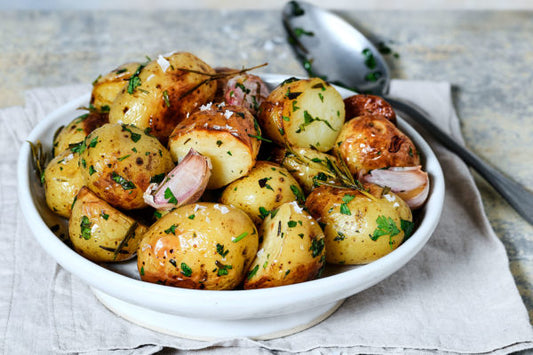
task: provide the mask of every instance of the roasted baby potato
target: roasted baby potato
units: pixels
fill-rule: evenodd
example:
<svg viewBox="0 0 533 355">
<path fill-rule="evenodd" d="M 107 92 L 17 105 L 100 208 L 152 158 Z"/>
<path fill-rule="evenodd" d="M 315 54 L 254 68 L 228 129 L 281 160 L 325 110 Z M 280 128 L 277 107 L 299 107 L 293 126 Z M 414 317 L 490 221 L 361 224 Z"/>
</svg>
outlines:
<svg viewBox="0 0 533 355">
<path fill-rule="evenodd" d="M 66 150 L 72 145 L 83 141 L 88 134 L 98 127 L 108 123 L 108 113 L 96 110 L 92 110 L 79 116 L 73 120 L 66 126 L 62 128 L 54 138 L 53 145 L 53 154 L 56 156 Z"/>
<path fill-rule="evenodd" d="M 182 206 L 168 213 L 150 227 L 146 233 L 138 249 L 138 267 L 141 279 L 146 281 L 185 288 L 216 290 L 233 289 L 242 282 L 258 248 L 258 234 L 255 226 L 249 217 L 242 211 L 234 207 L 212 203 L 196 203 Z"/>
<path fill-rule="evenodd" d="M 258 116 L 258 120 L 266 135 L 282 146 L 288 144 L 292 146 L 309 148 L 313 147 L 322 152 L 328 152 L 332 147 L 345 119 L 345 112 L 343 99 L 336 89 L 328 83 L 319 78 L 305 79 L 300 80 L 293 78 L 284 82 L 274 89 L 265 101 L 261 104 Z"/>
<path fill-rule="evenodd" d="M 148 135 L 138 128 L 131 125 L 109 123 L 91 132 L 79 146 L 80 156 L 80 168 L 86 185 L 98 196 L 115 207 L 128 210 L 146 207 L 143 197 L 144 192 L 150 183 L 156 181 L 170 171 L 174 166 L 170 153 L 155 137 Z"/>
<path fill-rule="evenodd" d="M 143 129 L 149 129 L 150 133 L 166 144 L 168 137 L 177 124 L 196 108 L 213 100 L 216 90 L 216 81 L 207 79 L 216 72 L 208 65 L 193 54 L 184 52 L 178 52 L 164 57 L 160 56 L 155 60 L 139 66 L 128 82 L 122 89 L 111 106 L 109 117 L 110 123 L 120 123 L 131 124 Z"/>
<path fill-rule="evenodd" d="M 44 172 L 44 185 L 46 202 L 49 208 L 55 213 L 64 217 L 69 218 L 71 213 L 72 204 L 77 194 L 84 184 L 84 180 L 79 169 L 79 153 L 66 150 L 50 161 Z"/>
<path fill-rule="evenodd" d="M 342 157 L 352 174 L 361 176 L 369 172 L 370 170 L 391 167 L 396 167 L 415 166 L 420 165 L 420 160 L 418 152 L 415 146 L 409 137 L 402 132 L 393 124 L 382 116 L 370 115 L 366 115 L 354 118 L 344 124 L 335 144 L 334 151 Z"/>
<path fill-rule="evenodd" d="M 323 227 L 326 238 L 327 262 L 337 264 L 365 264 L 376 260 L 396 249 L 411 232 L 413 227 L 411 210 L 403 200 L 393 193 L 376 185 L 370 184 L 364 186 L 369 190 L 365 191 L 353 189 L 322 186 L 314 190 L 307 198 L 306 205 L 309 212 Z"/>
<path fill-rule="evenodd" d="M 386 100 L 379 96 L 366 94 L 356 94 L 358 95 L 353 95 L 344 99 L 346 114 L 346 119 L 348 120 L 352 118 L 367 115 L 379 115 L 384 117 L 392 123 L 396 125 L 396 115 L 394 110 L 390 104 Z"/>
<path fill-rule="evenodd" d="M 139 223 L 113 207 L 98 197 L 86 187 L 82 187 L 79 192 L 73 205 L 72 214 L 69 221 L 69 237 L 76 251 L 90 260 L 97 262 L 110 262 L 127 260 L 133 257 L 147 227 Z"/>
<path fill-rule="evenodd" d="M 294 201 L 282 205 L 266 217 L 259 231 L 262 240 L 258 252 L 250 268 L 244 284 L 245 289 L 263 288 L 286 285 L 312 280 L 318 277 L 325 264 L 325 257 L 326 253 L 324 236 L 323 232 L 315 220 Z"/>
<path fill-rule="evenodd" d="M 289 150 L 285 148 L 274 149 L 273 160 L 286 168 L 297 181 L 307 195 L 321 183 L 336 184 L 337 180 L 335 176 L 328 167 L 332 165 L 327 162 L 337 163 L 336 158 L 328 154 L 320 152 L 314 149 L 308 148 L 293 148 Z"/>
<path fill-rule="evenodd" d="M 90 102 L 94 108 L 98 110 L 109 111 L 110 108 L 114 100 L 129 80 L 139 67 L 140 63 L 136 62 L 128 63 L 122 65 L 103 76 L 99 76 L 93 83 L 93 89 L 92 89 Z"/>
<path fill-rule="evenodd" d="M 220 199 L 222 203 L 235 206 L 246 212 L 252 219 L 256 225 L 260 224 L 270 211 L 275 209 L 286 202 L 298 200 L 303 204 L 304 196 L 298 183 L 290 173 L 284 168 L 275 163 L 264 161 L 258 161 L 255 166 L 248 175 L 232 183 L 225 188 Z"/>
<path fill-rule="evenodd" d="M 207 186 L 208 189 L 218 189 L 247 174 L 255 164 L 261 141 L 259 140 L 261 133 L 260 129 L 255 123 L 254 118 L 248 110 L 239 106 L 228 106 L 221 104 L 217 105 L 209 103 L 191 114 L 176 126 L 169 139 L 169 147 L 173 160 L 179 162 L 186 156 L 190 149 L 210 158 L 212 166 L 212 174 Z"/>
</svg>

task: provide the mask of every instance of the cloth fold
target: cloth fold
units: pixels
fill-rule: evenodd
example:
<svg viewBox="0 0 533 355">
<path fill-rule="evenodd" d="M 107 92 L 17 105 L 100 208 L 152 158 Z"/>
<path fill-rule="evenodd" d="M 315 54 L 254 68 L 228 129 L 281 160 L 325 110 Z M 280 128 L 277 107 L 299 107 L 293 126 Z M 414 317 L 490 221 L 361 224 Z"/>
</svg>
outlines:
<svg viewBox="0 0 533 355">
<path fill-rule="evenodd" d="M 47 353 L 130 354 L 173 353 L 174 349 L 202 353 L 268 354 L 274 351 L 281 353 L 465 353 L 504 353 L 533 348 L 533 333 L 527 313 L 510 272 L 505 249 L 492 230 L 484 213 L 479 192 L 467 167 L 457 158 L 425 135 L 438 157 L 446 178 L 446 200 L 440 223 L 426 246 L 403 268 L 379 284 L 349 298 L 333 315 L 314 327 L 287 337 L 263 341 L 247 339 L 227 339 L 205 342 L 168 336 L 135 325 L 115 315 L 98 302 L 88 286 L 56 264 L 40 247 L 31 235 L 31 227 L 24 221 L 17 202 L 16 189 L 16 153 L 34 125 L 54 109 L 89 90 L 86 85 L 36 89 L 27 93 L 25 106 L 0 110 L 0 163 L 1 193 L 0 241 L 4 247 L 0 251 L 0 343 L 5 354 Z M 408 99 L 431 114 L 432 119 L 458 140 L 462 141 L 458 118 L 453 109 L 450 84 L 394 80 L 391 85 L 391 95 Z"/>
</svg>

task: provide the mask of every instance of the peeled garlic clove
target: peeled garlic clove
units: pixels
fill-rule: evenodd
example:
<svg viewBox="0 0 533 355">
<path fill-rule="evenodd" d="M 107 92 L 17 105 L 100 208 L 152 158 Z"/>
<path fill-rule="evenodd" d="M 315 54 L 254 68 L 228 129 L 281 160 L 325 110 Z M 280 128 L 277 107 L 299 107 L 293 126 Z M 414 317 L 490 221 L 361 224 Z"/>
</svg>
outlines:
<svg viewBox="0 0 533 355">
<path fill-rule="evenodd" d="M 149 205 L 157 209 L 168 210 L 182 205 L 188 203 L 196 202 L 202 195 L 205 190 L 208 181 L 211 175 L 212 166 L 209 158 L 202 155 L 191 149 L 179 164 L 175 168 L 170 171 L 160 184 L 154 183 L 149 185 L 143 196 L 145 202 Z"/>
<path fill-rule="evenodd" d="M 411 209 L 415 209 L 421 207 L 427 199 L 429 192 L 429 178 L 427 173 L 421 170 L 421 166 L 415 166 L 411 167 L 393 167 L 386 169 L 379 169 L 373 170 L 361 178 L 362 181 L 376 184 L 382 186 L 387 186 L 407 203 Z"/>
</svg>

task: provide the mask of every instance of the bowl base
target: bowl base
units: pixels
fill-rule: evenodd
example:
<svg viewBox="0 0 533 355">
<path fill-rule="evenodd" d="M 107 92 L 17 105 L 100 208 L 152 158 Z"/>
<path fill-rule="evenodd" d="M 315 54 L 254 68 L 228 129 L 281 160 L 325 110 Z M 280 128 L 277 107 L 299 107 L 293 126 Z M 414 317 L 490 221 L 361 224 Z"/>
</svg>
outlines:
<svg viewBox="0 0 533 355">
<path fill-rule="evenodd" d="M 342 304 L 344 300 L 338 301 L 299 312 L 264 318 L 225 320 L 204 319 L 179 316 L 158 312 L 123 301 L 94 288 L 91 288 L 98 300 L 112 312 L 133 323 L 149 329 L 174 336 L 197 340 L 214 340 L 224 338 L 246 337 L 258 340 L 266 340 L 285 336 L 299 332 L 318 324 L 336 311 Z"/>
</svg>

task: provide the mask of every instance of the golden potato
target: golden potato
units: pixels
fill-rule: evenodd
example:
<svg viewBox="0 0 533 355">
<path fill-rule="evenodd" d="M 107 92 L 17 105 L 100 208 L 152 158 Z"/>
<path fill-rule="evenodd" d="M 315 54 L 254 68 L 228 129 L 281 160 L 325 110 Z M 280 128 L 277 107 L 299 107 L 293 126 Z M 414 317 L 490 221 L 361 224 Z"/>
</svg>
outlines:
<svg viewBox="0 0 533 355">
<path fill-rule="evenodd" d="M 138 128 L 130 125 L 110 123 L 96 129 L 88 135 L 79 147 L 80 153 L 80 165 L 85 184 L 98 196 L 115 207 L 128 210 L 146 207 L 143 197 L 143 193 L 151 182 L 169 172 L 174 166 L 170 153 L 155 137 L 148 135 Z"/>
<path fill-rule="evenodd" d="M 110 123 L 120 123 L 131 124 L 143 129 L 150 129 L 150 133 L 166 144 L 168 137 L 176 125 L 197 107 L 213 100 L 216 90 L 216 80 L 210 80 L 202 84 L 215 72 L 211 67 L 191 53 L 179 52 L 164 57 L 161 56 L 145 65 L 141 65 L 116 97 L 111 106 L 109 117 Z M 197 71 L 206 75 L 196 73 L 191 71 Z"/>
<path fill-rule="evenodd" d="M 45 170 L 43 179 L 46 203 L 53 212 L 61 216 L 70 218 L 72 205 L 75 197 L 84 184 L 84 180 L 79 169 L 79 153 L 67 150 L 62 153 L 50 161 Z"/>
<path fill-rule="evenodd" d="M 130 78 L 136 71 L 139 67 L 141 63 L 135 62 L 127 63 L 122 65 L 103 76 L 99 76 L 93 83 L 93 89 L 92 89 L 90 102 L 92 106 L 98 110 L 102 110 L 108 112 L 113 102 L 122 89 L 127 85 Z"/>
<path fill-rule="evenodd" d="M 275 163 L 264 161 L 258 161 L 255 166 L 248 175 L 232 183 L 225 188 L 220 199 L 221 203 L 232 205 L 239 208 L 247 213 L 252 219 L 256 225 L 260 224 L 270 211 L 278 207 L 284 203 L 299 200 L 302 204 L 304 201 L 304 196 L 298 183 L 290 173 L 284 168 Z"/>
<path fill-rule="evenodd" d="M 412 216 L 411 211 L 405 202 L 396 195 L 376 185 L 367 184 L 368 192 L 363 194 L 360 190 L 322 186 L 314 190 L 307 198 L 306 206 L 309 212 L 323 227 L 326 238 L 327 262 L 338 264 L 365 264 L 377 260 L 397 248 L 413 229 Z"/>
<path fill-rule="evenodd" d="M 332 172 L 328 167 L 328 160 L 336 165 L 336 158 L 328 154 L 320 152 L 314 149 L 308 148 L 299 148 L 295 147 L 289 151 L 285 148 L 274 149 L 273 160 L 286 168 L 297 181 L 304 191 L 305 194 L 308 194 L 322 182 L 330 184 L 336 184 L 337 180 Z"/>
<path fill-rule="evenodd" d="M 69 237 L 76 251 L 90 260 L 97 262 L 110 262 L 127 260 L 133 257 L 147 227 L 127 216 L 98 197 L 85 186 L 79 192 L 73 205 L 72 214 L 69 221 Z"/>
<path fill-rule="evenodd" d="M 217 290 L 233 289 L 242 282 L 258 248 L 258 233 L 251 219 L 243 212 L 235 207 L 212 203 L 196 203 L 182 206 L 166 214 L 149 228 L 139 246 L 137 263 L 141 279 L 145 281 L 186 288 Z"/>
<path fill-rule="evenodd" d="M 247 174 L 255 164 L 261 142 L 260 138 L 261 132 L 250 112 L 243 107 L 209 104 L 191 114 L 176 126 L 169 139 L 169 148 L 174 160 L 180 162 L 192 148 L 199 153 L 210 158 L 212 166 L 212 173 L 207 186 L 208 189 L 218 189 Z"/>
<path fill-rule="evenodd" d="M 364 116 L 356 117 L 345 123 L 336 141 L 334 149 L 345 161 L 352 174 L 364 175 L 371 170 L 390 167 L 396 167 L 415 166 L 420 165 L 420 160 L 418 152 L 415 146 L 409 137 L 402 132 L 392 123 L 382 116 L 376 116 L 366 115 Z"/>
<path fill-rule="evenodd" d="M 313 147 L 322 152 L 327 152 L 332 148 L 336 138 L 344 122 L 345 116 L 344 103 L 342 97 L 336 89 L 328 83 L 319 78 L 315 78 L 298 80 L 293 78 L 292 80 L 287 80 L 274 89 L 265 101 L 261 104 L 258 116 L 258 120 L 266 135 L 282 146 L 287 143 L 292 146 L 309 148 Z"/>
<path fill-rule="evenodd" d="M 83 141 L 88 134 L 98 127 L 108 123 L 108 113 L 97 111 L 99 110 L 92 110 L 74 119 L 66 126 L 62 128 L 54 138 L 53 143 L 53 154 L 56 156 L 66 150 L 72 145 Z"/>
<path fill-rule="evenodd" d="M 325 264 L 326 252 L 324 234 L 315 220 L 294 201 L 282 205 L 265 218 L 259 232 L 262 240 L 257 254 L 250 268 L 244 283 L 244 288 L 249 289 L 271 287 L 286 285 L 312 280 L 318 277 Z"/>
</svg>

